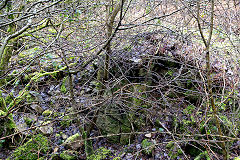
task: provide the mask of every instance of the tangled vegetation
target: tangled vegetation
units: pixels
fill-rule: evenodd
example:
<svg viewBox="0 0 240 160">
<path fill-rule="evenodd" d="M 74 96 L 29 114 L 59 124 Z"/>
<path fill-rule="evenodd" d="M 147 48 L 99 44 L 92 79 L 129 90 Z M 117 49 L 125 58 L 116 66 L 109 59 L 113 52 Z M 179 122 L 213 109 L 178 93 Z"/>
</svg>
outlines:
<svg viewBox="0 0 240 160">
<path fill-rule="evenodd" d="M 202 159 L 235 160 L 240 160 L 240 95 L 239 54 L 240 42 L 239 38 L 240 30 L 240 3 L 236 0 L 222 1 L 208 0 L 153 0 L 105 0 L 101 1 L 81 0 L 22 0 L 18 1 L 2 0 L 0 4 L 0 121 L 0 159 L 15 160 L 59 160 L 76 160 L 80 159 L 97 160 L 109 159 L 114 160 L 153 159 L 202 160 Z"/>
</svg>

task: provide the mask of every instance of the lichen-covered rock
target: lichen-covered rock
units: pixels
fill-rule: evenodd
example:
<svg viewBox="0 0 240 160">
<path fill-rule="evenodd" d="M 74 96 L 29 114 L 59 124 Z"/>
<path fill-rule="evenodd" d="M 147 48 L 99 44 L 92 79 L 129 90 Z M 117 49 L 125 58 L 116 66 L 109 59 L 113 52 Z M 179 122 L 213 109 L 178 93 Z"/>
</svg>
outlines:
<svg viewBox="0 0 240 160">
<path fill-rule="evenodd" d="M 131 125 L 129 121 L 127 116 L 119 114 L 119 112 L 117 106 L 109 106 L 109 108 L 106 108 L 105 111 L 103 111 L 101 112 L 97 121 L 97 125 L 104 135 L 105 134 L 112 134 L 115 136 L 111 136 L 107 137 L 108 140 L 113 143 L 117 143 L 128 144 L 130 137 L 130 135 L 122 134 L 120 133 L 130 133 L 131 131 Z M 112 115 L 110 116 L 107 115 Z"/>
<path fill-rule="evenodd" d="M 40 134 L 33 136 L 30 140 L 21 146 L 16 149 L 7 160 L 35 160 L 39 158 L 39 156 L 40 156 L 48 151 L 49 147 L 49 143 L 48 142 L 47 137 L 44 136 Z"/>
<path fill-rule="evenodd" d="M 29 126 L 33 123 L 37 121 L 37 116 L 33 114 L 29 114 L 25 113 L 24 115 L 24 119 L 25 123 Z"/>
<path fill-rule="evenodd" d="M 131 133 L 131 125 L 128 119 L 127 118 L 126 116 L 122 121 L 121 128 L 121 133 Z M 120 143 L 123 144 L 129 144 L 130 141 L 132 137 L 132 135 L 128 134 L 121 134 L 120 139 Z"/>
<path fill-rule="evenodd" d="M 53 132 L 53 123 L 52 125 L 51 121 L 46 121 L 48 122 L 40 122 L 41 126 L 42 127 L 37 128 L 39 129 L 39 132 L 40 130 L 42 134 L 47 135 L 54 133 Z"/>
<path fill-rule="evenodd" d="M 52 113 L 52 111 L 48 109 L 46 110 L 41 114 L 45 117 L 50 116 Z"/>
<path fill-rule="evenodd" d="M 42 96 L 39 92 L 33 91 L 29 91 L 29 94 L 27 96 L 27 101 L 30 103 L 34 102 L 33 103 L 35 102 L 44 103 L 43 97 Z"/>
<path fill-rule="evenodd" d="M 38 104 L 31 104 L 30 107 L 37 112 L 41 114 L 43 112 L 43 108 Z"/>
<path fill-rule="evenodd" d="M 73 135 L 66 139 L 66 141 L 62 144 L 65 146 L 68 148 L 69 148 L 76 151 L 77 149 L 81 148 L 84 144 L 84 142 L 83 142 L 81 137 L 79 133 L 77 133 Z"/>
<path fill-rule="evenodd" d="M 27 132 L 23 132 L 26 131 L 28 127 L 27 123 L 24 122 L 22 117 L 19 122 L 18 120 L 16 123 L 16 129 L 22 133 L 23 134 L 27 135 L 29 133 Z"/>
<path fill-rule="evenodd" d="M 66 140 L 68 137 L 66 134 L 62 133 L 61 136 L 63 140 Z"/>
</svg>

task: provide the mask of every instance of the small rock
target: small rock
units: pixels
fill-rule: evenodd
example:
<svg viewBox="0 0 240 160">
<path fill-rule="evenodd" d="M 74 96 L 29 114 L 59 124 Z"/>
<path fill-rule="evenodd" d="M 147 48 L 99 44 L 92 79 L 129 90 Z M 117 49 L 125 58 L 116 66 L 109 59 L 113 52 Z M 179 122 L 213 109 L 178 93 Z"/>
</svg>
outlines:
<svg viewBox="0 0 240 160">
<path fill-rule="evenodd" d="M 58 152 L 59 148 L 60 147 L 55 147 L 53 153 L 54 154 L 56 154 Z"/>
<path fill-rule="evenodd" d="M 29 94 L 36 98 L 37 98 L 37 99 L 40 103 L 44 103 L 43 96 L 42 98 L 41 94 L 35 91 L 30 91 Z"/>
<path fill-rule="evenodd" d="M 81 72 L 78 72 L 77 75 L 78 78 L 81 78 L 82 77 Z"/>
<path fill-rule="evenodd" d="M 29 125 L 32 123 L 37 121 L 37 116 L 34 114 L 28 113 L 24 113 L 24 116 L 23 117 L 26 124 Z"/>
<path fill-rule="evenodd" d="M 65 141 L 68 137 L 67 135 L 63 133 L 62 136 L 62 137 Z"/>
<path fill-rule="evenodd" d="M 61 93 L 61 91 L 60 90 L 56 90 L 54 93 L 56 93 L 53 95 L 60 95 Z"/>
<path fill-rule="evenodd" d="M 48 97 L 48 95 L 44 92 L 40 92 L 41 97 L 44 99 Z M 42 102 L 45 103 L 45 102 L 46 101 Z"/>
<path fill-rule="evenodd" d="M 60 88 L 61 84 L 56 85 L 58 86 L 51 85 L 53 86 L 50 86 L 50 88 L 48 92 L 46 93 L 53 96 L 54 95 L 59 95 L 61 93 Z"/>
<path fill-rule="evenodd" d="M 151 136 L 151 133 L 149 133 L 144 135 L 146 136 L 144 137 L 151 138 L 152 134 Z"/>
<path fill-rule="evenodd" d="M 164 129 L 163 128 L 159 128 L 160 133 L 161 132 L 164 132 Z"/>
<path fill-rule="evenodd" d="M 26 114 L 26 116 L 34 121 L 37 121 L 37 116 L 34 114 Z"/>
<path fill-rule="evenodd" d="M 46 110 L 41 114 L 46 117 L 51 115 L 52 113 L 52 111 L 50 110 Z"/>
<path fill-rule="evenodd" d="M 152 128 L 152 131 L 155 132 L 156 130 L 156 128 Z"/>
<path fill-rule="evenodd" d="M 42 107 L 38 104 L 31 104 L 30 107 L 40 114 L 43 112 L 43 111 Z"/>
<path fill-rule="evenodd" d="M 28 127 L 28 125 L 24 122 L 17 122 L 16 125 L 17 129 L 22 133 L 26 135 L 29 133 L 25 132 L 22 132 L 25 130 L 26 132 L 26 130 Z"/>
<path fill-rule="evenodd" d="M 47 76 L 43 76 L 39 78 L 39 82 L 46 82 L 48 77 Z"/>
<path fill-rule="evenodd" d="M 161 157 L 160 153 L 156 153 L 155 155 L 155 159 L 160 159 Z"/>
<path fill-rule="evenodd" d="M 240 141 L 237 141 L 237 145 L 240 145 Z"/>
<path fill-rule="evenodd" d="M 54 85 L 51 85 L 49 91 L 48 89 L 47 94 L 52 95 L 53 95 L 53 91 L 55 87 Z"/>
<path fill-rule="evenodd" d="M 54 133 L 53 132 L 53 124 L 49 121 L 41 123 L 42 125 L 43 126 L 39 127 L 39 131 L 40 130 L 42 134 L 47 135 Z"/>
<path fill-rule="evenodd" d="M 137 150 L 140 150 L 141 148 L 141 144 L 137 144 L 136 147 Z"/>
<path fill-rule="evenodd" d="M 81 90 L 80 95 L 84 95 L 85 91 L 83 90 Z"/>
<path fill-rule="evenodd" d="M 81 137 L 79 133 L 77 133 L 73 135 L 68 138 L 67 139 L 63 144 L 63 146 L 67 146 L 66 147 L 76 151 L 77 150 L 83 146 L 84 144 Z"/>
<path fill-rule="evenodd" d="M 128 160 L 132 160 L 133 156 L 131 153 L 127 153 L 126 158 Z"/>
<path fill-rule="evenodd" d="M 144 138 L 144 135 L 139 135 L 137 138 L 137 142 L 140 143 L 141 143 Z"/>
<path fill-rule="evenodd" d="M 167 157 L 169 155 L 166 153 L 164 153 L 164 157 Z"/>
<path fill-rule="evenodd" d="M 86 91 L 87 93 L 92 91 L 92 89 L 90 88 L 86 88 Z"/>
</svg>

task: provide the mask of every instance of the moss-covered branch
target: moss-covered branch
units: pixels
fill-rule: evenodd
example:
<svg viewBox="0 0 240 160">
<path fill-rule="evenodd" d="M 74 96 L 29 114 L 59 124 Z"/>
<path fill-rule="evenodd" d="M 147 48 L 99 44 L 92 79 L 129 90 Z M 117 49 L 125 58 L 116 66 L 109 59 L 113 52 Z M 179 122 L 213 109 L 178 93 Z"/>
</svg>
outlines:
<svg viewBox="0 0 240 160">
<path fill-rule="evenodd" d="M 45 28 L 50 26 L 54 26 L 52 22 L 51 21 L 50 19 L 45 19 L 33 29 L 31 30 L 27 30 L 32 27 L 34 27 L 29 24 L 24 27 L 20 30 L 12 34 L 5 38 L 4 42 L 0 49 L 0 74 L 1 78 L 0 82 L 0 86 L 2 86 L 5 84 L 5 80 L 3 77 L 8 67 L 9 62 L 12 56 L 13 50 L 13 45 L 10 45 L 15 43 L 19 40 L 18 39 L 28 36 L 32 36 L 32 33 L 39 31 Z M 60 24 L 55 25 L 55 26 L 59 26 Z"/>
</svg>

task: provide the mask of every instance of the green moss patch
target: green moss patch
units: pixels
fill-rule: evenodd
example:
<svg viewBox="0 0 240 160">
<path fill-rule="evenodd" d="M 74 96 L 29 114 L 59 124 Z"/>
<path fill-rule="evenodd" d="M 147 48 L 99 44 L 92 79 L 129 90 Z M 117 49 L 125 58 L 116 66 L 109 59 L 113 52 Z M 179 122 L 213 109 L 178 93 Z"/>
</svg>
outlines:
<svg viewBox="0 0 240 160">
<path fill-rule="evenodd" d="M 41 157 L 42 157 L 42 155 L 48 151 L 49 147 L 48 141 L 46 137 L 40 134 L 33 136 L 33 138 L 32 138 L 24 144 L 16 149 L 12 154 L 7 160 L 35 160 Z"/>
<path fill-rule="evenodd" d="M 77 158 L 77 152 L 69 150 L 65 150 L 67 151 L 63 151 L 60 155 L 60 159 L 61 158 L 64 160 L 76 160 Z"/>
<path fill-rule="evenodd" d="M 89 160 L 101 160 L 105 159 L 111 155 L 111 151 L 103 147 L 101 147 L 95 151 L 95 153 L 88 157 L 86 158 Z"/>
</svg>

